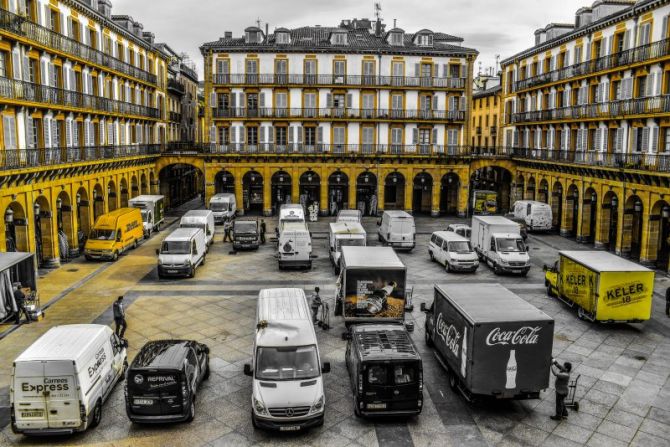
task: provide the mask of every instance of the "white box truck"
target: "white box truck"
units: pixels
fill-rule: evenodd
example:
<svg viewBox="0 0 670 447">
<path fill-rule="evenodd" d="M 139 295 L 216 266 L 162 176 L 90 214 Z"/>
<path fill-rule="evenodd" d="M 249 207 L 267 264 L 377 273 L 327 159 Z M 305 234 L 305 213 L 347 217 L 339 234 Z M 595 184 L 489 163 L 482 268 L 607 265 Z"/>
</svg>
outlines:
<svg viewBox="0 0 670 447">
<path fill-rule="evenodd" d="M 215 228 L 215 221 L 213 212 L 209 210 L 190 210 L 180 219 L 180 228 L 197 228 L 202 229 L 205 235 L 206 243 L 208 247 L 211 246 L 214 240 Z"/>
<path fill-rule="evenodd" d="M 95 324 L 77 324 L 53 327 L 38 339 L 15 360 L 12 368 L 10 389 L 11 423 L 14 432 L 29 435 L 67 434 L 82 431 L 100 424 L 103 403 L 109 397 L 116 383 L 122 380 L 127 366 L 127 343 L 117 337 L 109 326 Z"/>
<path fill-rule="evenodd" d="M 164 222 L 164 196 L 160 195 L 143 195 L 133 198 L 128 201 L 130 207 L 135 208 L 139 208 L 141 212 L 145 236 L 145 238 L 150 237 L 152 233 L 160 231 L 160 227 Z"/>
<path fill-rule="evenodd" d="M 553 218 L 551 206 L 542 202 L 527 200 L 521 200 L 514 203 L 514 217 L 518 219 L 523 219 L 529 231 L 548 231 L 552 229 Z"/>
<path fill-rule="evenodd" d="M 472 217 L 471 242 L 481 261 L 486 263 L 498 275 L 504 272 L 520 274 L 525 277 L 530 269 L 530 258 L 520 233 L 520 228 L 518 224 L 500 216 L 476 216 Z"/>
<path fill-rule="evenodd" d="M 303 267 L 309 269 L 312 267 L 312 250 L 311 235 L 305 222 L 300 220 L 290 221 L 283 222 L 278 239 L 278 250 L 277 257 L 280 270 L 287 267 Z"/>
<path fill-rule="evenodd" d="M 215 222 L 221 224 L 223 223 L 225 219 L 230 219 L 235 217 L 236 213 L 236 198 L 234 193 L 219 193 L 212 196 L 209 202 L 209 208 L 214 214 Z"/>
<path fill-rule="evenodd" d="M 366 246 L 367 234 L 363 227 L 360 223 L 345 222 L 330 223 L 329 242 L 329 257 L 334 268 L 336 274 L 339 274 L 340 267 L 339 263 L 341 255 L 341 248 L 344 246 Z"/>
</svg>

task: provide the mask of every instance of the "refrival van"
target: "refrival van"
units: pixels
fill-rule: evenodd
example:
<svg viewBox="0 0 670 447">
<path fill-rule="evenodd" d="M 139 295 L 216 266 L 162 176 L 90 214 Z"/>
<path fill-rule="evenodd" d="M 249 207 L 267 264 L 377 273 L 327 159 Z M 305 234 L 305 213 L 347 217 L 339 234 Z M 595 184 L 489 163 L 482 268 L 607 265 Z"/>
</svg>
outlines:
<svg viewBox="0 0 670 447">
<path fill-rule="evenodd" d="M 69 434 L 97 426 L 102 418 L 103 404 L 113 390 L 116 383 L 123 379 L 127 363 L 126 342 L 118 338 L 109 326 L 94 324 L 77 324 L 53 327 L 30 346 L 14 361 L 10 387 L 11 421 L 13 432 L 30 435 Z"/>
</svg>

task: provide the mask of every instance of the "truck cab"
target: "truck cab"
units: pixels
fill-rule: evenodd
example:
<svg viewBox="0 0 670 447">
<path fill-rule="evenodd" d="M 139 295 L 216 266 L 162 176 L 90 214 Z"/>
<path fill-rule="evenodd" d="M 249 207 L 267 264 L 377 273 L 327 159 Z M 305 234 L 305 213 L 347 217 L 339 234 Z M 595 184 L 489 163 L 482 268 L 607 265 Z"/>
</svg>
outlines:
<svg viewBox="0 0 670 447">
<path fill-rule="evenodd" d="M 551 266 L 545 265 L 543 269 L 545 273 L 545 286 L 547 290 L 547 296 L 558 296 L 558 287 L 559 265 L 559 261 L 557 261 Z"/>
<path fill-rule="evenodd" d="M 100 216 L 96 222 L 85 245 L 84 253 L 87 260 L 107 260 L 116 261 L 119 255 L 132 248 L 135 248 L 145 236 L 142 218 L 140 210 L 136 208 L 121 208 L 107 214 Z"/>
<path fill-rule="evenodd" d="M 255 220 L 236 219 L 233 224 L 233 247 L 235 250 L 244 249 L 258 249 L 260 244 L 260 232 L 258 222 Z"/>
<path fill-rule="evenodd" d="M 340 264 L 341 250 L 343 246 L 366 246 L 366 233 L 361 224 L 349 222 L 345 222 L 330 223 L 329 242 L 329 257 L 334 268 L 336 274 L 339 274 Z"/>
<path fill-rule="evenodd" d="M 504 272 L 515 273 L 520 273 L 523 277 L 527 274 L 530 268 L 529 259 L 526 246 L 521 236 L 513 233 L 495 233 L 491 235 L 491 244 L 489 254 L 489 262 L 492 266 L 496 274 L 500 274 Z"/>
</svg>

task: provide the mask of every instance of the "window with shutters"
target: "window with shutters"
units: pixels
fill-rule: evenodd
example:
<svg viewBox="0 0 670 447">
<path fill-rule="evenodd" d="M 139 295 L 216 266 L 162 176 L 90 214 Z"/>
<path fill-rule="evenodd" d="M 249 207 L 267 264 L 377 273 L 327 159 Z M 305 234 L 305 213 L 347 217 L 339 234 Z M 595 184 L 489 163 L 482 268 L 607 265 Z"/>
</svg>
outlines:
<svg viewBox="0 0 670 447">
<path fill-rule="evenodd" d="M 362 63 L 363 85 L 375 85 L 375 62 L 371 60 L 364 60 Z"/>
<path fill-rule="evenodd" d="M 288 142 L 287 138 L 288 132 L 288 128 L 285 126 L 278 126 L 276 127 L 275 128 L 275 141 L 276 145 L 281 146 L 286 146 Z"/>
<path fill-rule="evenodd" d="M 303 139 L 305 145 L 308 146 L 315 146 L 317 142 L 317 128 L 313 126 L 304 126 L 303 129 L 304 136 Z"/>
<path fill-rule="evenodd" d="M 646 96 L 647 90 L 647 81 L 648 77 L 647 76 L 644 76 L 637 78 L 637 92 L 636 97 L 638 98 Z"/>
<path fill-rule="evenodd" d="M 391 35 L 391 45 L 396 46 L 402 46 L 404 43 L 404 38 L 403 33 L 399 32 L 392 32 Z"/>
<path fill-rule="evenodd" d="M 0 51 L 0 77 L 7 77 L 6 62 L 7 57 L 7 53 L 4 51 Z"/>
<path fill-rule="evenodd" d="M 401 85 L 402 79 L 404 76 L 404 62 L 396 61 L 395 61 L 391 63 L 391 67 L 394 84 L 395 85 Z"/>
<path fill-rule="evenodd" d="M 289 44 L 290 42 L 290 33 L 284 32 L 280 32 L 275 34 L 276 42 L 278 44 Z"/>
<path fill-rule="evenodd" d="M 391 96 L 391 114 L 392 118 L 402 118 L 403 102 L 403 94 L 399 93 L 392 93 Z"/>
<path fill-rule="evenodd" d="M 316 59 L 305 59 L 303 64 L 304 76 L 305 83 L 312 84 L 316 83 L 317 77 L 317 63 Z"/>
<path fill-rule="evenodd" d="M 17 149 L 16 121 L 15 116 L 11 115 L 3 115 L 3 123 L 4 149 L 8 150 Z"/>
<path fill-rule="evenodd" d="M 346 130 L 344 126 L 333 126 L 333 144 L 337 149 L 342 149 L 346 143 Z"/>
<path fill-rule="evenodd" d="M 246 141 L 248 145 L 253 146 L 257 145 L 258 143 L 258 127 L 253 126 L 255 127 L 247 127 L 246 130 Z"/>
<path fill-rule="evenodd" d="M 305 117 L 316 117 L 317 101 L 317 94 L 314 92 L 308 92 L 304 93 L 303 102 L 304 102 L 303 107 L 303 112 Z"/>
<path fill-rule="evenodd" d="M 663 131 L 663 152 L 668 153 L 670 153 L 670 126 L 669 128 L 665 128 Z"/>
<path fill-rule="evenodd" d="M 370 126 L 365 126 L 361 128 L 361 140 L 363 147 L 364 151 L 371 151 L 373 148 L 375 138 L 374 133 L 374 127 Z"/>
<path fill-rule="evenodd" d="M 218 130 L 218 144 L 221 145 L 227 145 L 229 142 L 228 128 L 226 127 L 219 127 Z"/>
<path fill-rule="evenodd" d="M 288 92 L 275 92 L 275 112 L 276 116 L 280 117 L 284 117 L 288 116 Z"/>
<path fill-rule="evenodd" d="M 639 25 L 639 31 L 638 44 L 640 46 L 649 44 L 651 40 L 651 23 L 647 22 Z"/>
<path fill-rule="evenodd" d="M 346 32 L 333 32 L 332 36 L 331 37 L 331 44 L 334 45 L 347 45 L 348 40 L 348 36 Z"/>
<path fill-rule="evenodd" d="M 375 102 L 375 95 L 371 93 L 363 93 L 361 96 L 362 109 L 361 114 L 363 118 L 371 118 L 374 116 Z"/>
<path fill-rule="evenodd" d="M 391 146 L 393 153 L 398 153 L 402 149 L 403 141 L 403 127 L 392 127 L 390 131 Z"/>
<path fill-rule="evenodd" d="M 36 149 L 39 145 L 39 135 L 38 120 L 28 116 L 26 119 L 26 147 L 29 149 Z"/>
<path fill-rule="evenodd" d="M 427 34 L 421 34 L 416 38 L 417 45 L 422 46 L 432 46 L 433 44 L 433 35 Z"/>
</svg>

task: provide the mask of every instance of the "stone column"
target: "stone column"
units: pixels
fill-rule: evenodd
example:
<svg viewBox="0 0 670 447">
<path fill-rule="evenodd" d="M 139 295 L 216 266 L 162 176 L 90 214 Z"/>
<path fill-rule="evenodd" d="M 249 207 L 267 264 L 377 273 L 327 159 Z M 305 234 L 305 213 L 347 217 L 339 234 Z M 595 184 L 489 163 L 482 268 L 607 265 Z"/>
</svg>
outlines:
<svg viewBox="0 0 670 447">
<path fill-rule="evenodd" d="M 632 244 L 632 235 L 634 215 L 634 210 L 624 210 L 625 206 L 623 202 L 620 207 L 622 211 L 620 229 L 618 233 L 619 237 L 618 236 L 617 255 L 630 256 Z"/>
<path fill-rule="evenodd" d="M 242 169 L 236 169 L 234 174 L 235 194 L 237 205 L 238 215 L 245 215 L 243 196 L 243 174 Z"/>
<path fill-rule="evenodd" d="M 592 203 L 590 199 L 583 198 L 581 207 L 579 207 L 580 213 L 580 221 L 579 232 L 578 241 L 585 244 L 588 240 L 593 230 L 591 227 L 591 209 L 595 204 Z"/>
<path fill-rule="evenodd" d="M 459 191 L 458 192 L 458 206 L 457 210 L 458 214 L 458 217 L 464 218 L 467 217 L 469 208 L 469 202 L 470 198 L 469 193 L 469 182 L 461 182 Z"/>
<path fill-rule="evenodd" d="M 658 247 L 660 235 L 660 230 L 661 216 L 658 215 L 650 216 L 648 211 L 643 213 L 642 228 L 642 234 L 640 258 L 640 263 L 649 267 L 654 267 L 657 259 Z"/>
<path fill-rule="evenodd" d="M 40 223 L 42 250 L 43 266 L 47 268 L 56 268 L 60 266 L 59 252 L 57 232 L 53 223 L 53 214 L 49 211 L 44 211 L 40 210 Z"/>
<path fill-rule="evenodd" d="M 348 209 L 357 209 L 356 197 L 357 189 L 357 175 L 353 169 L 347 170 L 347 174 L 349 178 L 348 201 Z"/>
<path fill-rule="evenodd" d="M 329 177 L 326 169 L 321 169 L 320 176 L 320 212 L 321 216 L 327 216 L 329 212 L 328 193 L 328 183 Z"/>
<path fill-rule="evenodd" d="M 432 188 L 431 193 L 432 193 L 431 202 L 432 202 L 431 207 L 431 217 L 438 217 L 440 214 L 440 205 L 441 183 L 441 178 L 437 181 L 433 180 Z M 434 178 L 437 175 L 433 175 Z"/>
<path fill-rule="evenodd" d="M 566 195 L 563 200 L 563 211 L 560 231 L 560 235 L 566 237 L 570 237 L 572 230 L 572 225 L 574 213 L 574 197 Z"/>
<path fill-rule="evenodd" d="M 295 168 L 291 170 L 291 201 L 296 204 L 300 204 L 300 168 Z"/>
<path fill-rule="evenodd" d="M 263 169 L 263 216 L 272 216 L 272 171 L 268 166 Z M 299 203 L 294 201 L 291 203 Z"/>
<path fill-rule="evenodd" d="M 377 197 L 378 201 L 377 208 L 377 214 L 380 215 L 384 212 L 385 196 L 385 178 L 386 174 L 384 172 L 380 172 L 379 177 L 377 180 Z"/>
<path fill-rule="evenodd" d="M 608 242 L 608 240 L 611 222 L 610 216 L 611 208 L 611 204 L 604 204 L 600 205 L 596 205 L 596 224 L 594 246 L 597 249 L 603 249 Z"/>
</svg>

